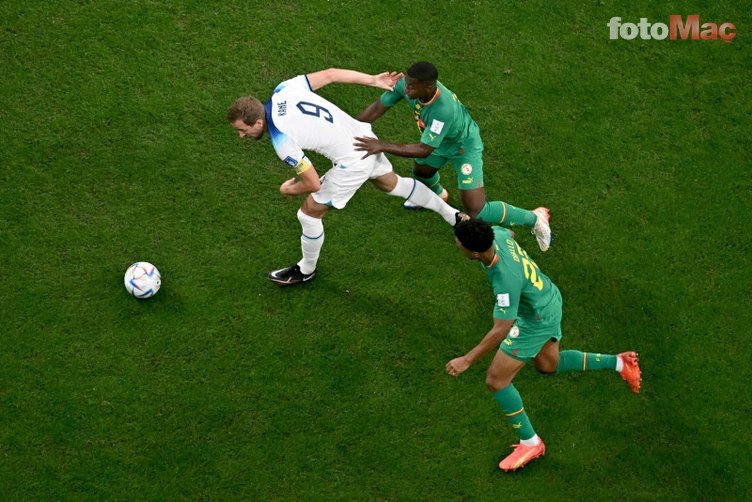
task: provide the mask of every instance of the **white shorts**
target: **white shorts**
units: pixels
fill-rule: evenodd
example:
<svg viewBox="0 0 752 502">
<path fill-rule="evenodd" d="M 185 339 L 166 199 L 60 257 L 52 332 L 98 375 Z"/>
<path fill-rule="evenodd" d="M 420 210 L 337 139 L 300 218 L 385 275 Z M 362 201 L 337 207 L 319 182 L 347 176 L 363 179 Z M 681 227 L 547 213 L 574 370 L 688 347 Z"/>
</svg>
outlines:
<svg viewBox="0 0 752 502">
<path fill-rule="evenodd" d="M 327 205 L 341 210 L 367 180 L 380 177 L 392 171 L 392 165 L 383 153 L 379 154 L 346 164 L 336 164 L 321 177 L 320 189 L 316 192 L 311 194 L 314 200 L 318 203 Z"/>
</svg>

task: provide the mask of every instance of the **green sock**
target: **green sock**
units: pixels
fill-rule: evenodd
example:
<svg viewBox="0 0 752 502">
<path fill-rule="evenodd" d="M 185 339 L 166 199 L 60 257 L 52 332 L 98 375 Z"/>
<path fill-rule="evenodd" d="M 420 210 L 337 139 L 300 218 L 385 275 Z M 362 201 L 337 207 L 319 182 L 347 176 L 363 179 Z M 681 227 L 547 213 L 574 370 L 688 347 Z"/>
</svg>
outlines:
<svg viewBox="0 0 752 502">
<path fill-rule="evenodd" d="M 492 201 L 485 204 L 482 210 L 478 213 L 477 218 L 493 225 L 514 226 L 516 225 L 529 227 L 533 228 L 537 220 L 537 216 L 532 211 L 521 209 L 506 203 L 499 201 Z"/>
<path fill-rule="evenodd" d="M 595 353 L 585 353 L 573 350 L 560 351 L 557 373 L 561 373 L 571 371 L 593 371 L 609 369 L 616 370 L 617 355 L 610 355 Z"/>
<path fill-rule="evenodd" d="M 527 415 L 524 409 L 520 394 L 514 386 L 511 384 L 506 387 L 494 393 L 494 399 L 498 402 L 508 421 L 512 427 L 522 440 L 533 438 L 535 436 L 535 432 Z"/>
<path fill-rule="evenodd" d="M 425 178 L 415 175 L 414 174 L 414 178 L 422 183 L 438 195 L 442 194 L 443 188 L 440 183 L 440 175 L 438 171 L 430 178 Z"/>
</svg>

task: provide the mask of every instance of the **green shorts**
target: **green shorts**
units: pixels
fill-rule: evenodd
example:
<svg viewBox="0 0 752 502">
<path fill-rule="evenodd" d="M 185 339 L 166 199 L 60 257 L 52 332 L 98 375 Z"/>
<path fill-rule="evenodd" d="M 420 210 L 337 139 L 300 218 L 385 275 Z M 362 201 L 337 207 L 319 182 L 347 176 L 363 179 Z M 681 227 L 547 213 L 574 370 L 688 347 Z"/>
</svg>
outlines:
<svg viewBox="0 0 752 502">
<path fill-rule="evenodd" d="M 559 341 L 562 336 L 560 318 L 559 322 L 555 322 L 543 324 L 537 323 L 528 323 L 518 320 L 512 327 L 507 336 L 500 345 L 499 350 L 513 358 L 521 361 L 526 362 L 536 357 L 545 344 L 552 340 Z"/>
<path fill-rule="evenodd" d="M 448 157 L 433 153 L 424 158 L 415 159 L 416 164 L 422 165 L 426 165 L 435 169 L 439 169 L 450 163 L 454 166 L 457 176 L 458 189 L 463 190 L 467 190 L 484 187 L 483 168 L 482 149 L 476 150 L 466 152 L 463 150 L 456 154 Z"/>
</svg>

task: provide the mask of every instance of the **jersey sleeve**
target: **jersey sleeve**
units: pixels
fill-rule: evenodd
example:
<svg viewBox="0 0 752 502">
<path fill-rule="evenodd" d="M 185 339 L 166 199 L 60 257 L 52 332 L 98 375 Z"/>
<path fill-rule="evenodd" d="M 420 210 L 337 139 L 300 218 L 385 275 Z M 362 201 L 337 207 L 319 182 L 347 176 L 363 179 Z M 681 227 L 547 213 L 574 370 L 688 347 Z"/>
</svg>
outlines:
<svg viewBox="0 0 752 502">
<path fill-rule="evenodd" d="M 436 148 L 438 148 L 449 130 L 449 123 L 452 117 L 448 117 L 443 114 L 436 114 L 428 118 L 425 125 L 425 129 L 421 137 L 420 142 L 429 146 Z"/>
<path fill-rule="evenodd" d="M 494 285 L 494 289 L 495 301 L 493 311 L 493 318 L 503 320 L 514 320 L 517 318 L 519 305 L 521 294 L 521 285 L 510 281 L 502 281 L 501 283 Z"/>
<path fill-rule="evenodd" d="M 282 82 L 274 89 L 274 94 L 286 88 L 295 89 L 312 92 L 310 84 L 308 80 L 307 75 L 299 75 L 297 76 Z"/>
<path fill-rule="evenodd" d="M 380 99 L 381 104 L 387 107 L 391 107 L 398 103 L 401 100 L 406 97 L 405 90 L 405 79 L 403 76 L 394 86 L 393 90 L 384 92 L 381 96 Z"/>
<path fill-rule="evenodd" d="M 299 175 L 312 167 L 312 164 L 305 154 L 303 150 L 289 140 L 290 139 L 282 134 L 276 138 L 272 134 L 272 143 L 279 158 Z"/>
</svg>

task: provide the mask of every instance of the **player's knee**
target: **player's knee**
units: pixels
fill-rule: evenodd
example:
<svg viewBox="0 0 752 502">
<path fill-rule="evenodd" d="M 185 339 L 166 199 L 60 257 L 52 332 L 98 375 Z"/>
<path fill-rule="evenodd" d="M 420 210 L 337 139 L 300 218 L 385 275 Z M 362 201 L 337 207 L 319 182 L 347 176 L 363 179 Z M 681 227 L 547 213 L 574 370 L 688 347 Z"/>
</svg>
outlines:
<svg viewBox="0 0 752 502">
<path fill-rule="evenodd" d="M 556 374 L 556 367 L 547 367 L 549 366 L 544 367 L 540 367 L 536 366 L 536 370 L 541 374 L 546 375 Z"/>
<path fill-rule="evenodd" d="M 494 393 L 500 390 L 506 386 L 504 382 L 495 374 L 489 371 L 486 376 L 485 384 L 490 392 Z"/>
<path fill-rule="evenodd" d="M 302 223 L 309 218 L 313 218 L 322 220 L 329 210 L 329 206 L 317 203 L 313 198 L 313 196 L 309 194 L 304 201 L 298 211 L 298 220 Z"/>
<path fill-rule="evenodd" d="M 468 191 L 460 190 L 460 195 L 463 207 L 466 213 L 470 215 L 473 218 L 477 218 L 480 213 L 482 212 L 486 205 L 485 197 L 482 192 L 478 192 L 475 190 Z"/>
<path fill-rule="evenodd" d="M 384 192 L 389 193 L 393 191 L 396 187 L 400 179 L 394 172 L 391 172 L 386 174 L 370 180 L 378 189 Z"/>
<path fill-rule="evenodd" d="M 465 211 L 471 218 L 476 219 L 480 213 L 482 211 L 483 207 L 482 205 L 478 207 L 468 207 L 463 204 Z"/>
<path fill-rule="evenodd" d="M 413 174 L 418 177 L 426 179 L 433 177 L 437 170 L 433 168 L 426 166 L 415 164 L 413 167 Z"/>
<path fill-rule="evenodd" d="M 545 375 L 554 374 L 557 372 L 558 364 L 558 360 L 550 359 L 544 360 L 535 360 L 534 365 L 535 369 L 540 373 Z"/>
</svg>

